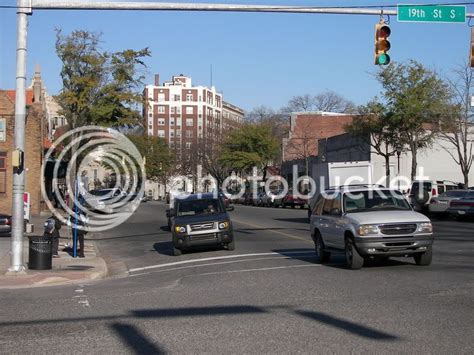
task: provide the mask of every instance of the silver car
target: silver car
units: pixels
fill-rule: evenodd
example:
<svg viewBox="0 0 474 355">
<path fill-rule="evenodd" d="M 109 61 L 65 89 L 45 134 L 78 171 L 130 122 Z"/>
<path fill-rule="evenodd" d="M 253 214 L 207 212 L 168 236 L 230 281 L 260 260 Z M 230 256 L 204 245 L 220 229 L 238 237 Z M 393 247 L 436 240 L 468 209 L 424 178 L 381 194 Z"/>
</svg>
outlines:
<svg viewBox="0 0 474 355">
<path fill-rule="evenodd" d="M 451 190 L 441 194 L 437 197 L 432 198 L 428 207 L 431 214 L 438 215 L 447 214 L 451 201 L 459 200 L 463 198 L 470 192 L 473 190 Z"/>
<path fill-rule="evenodd" d="M 392 256 L 413 256 L 417 265 L 430 265 L 432 260 L 432 251 L 433 237 L 431 221 L 424 215 L 414 211 L 403 195 L 399 191 L 390 189 L 374 187 L 353 187 L 348 186 L 327 190 L 320 194 L 311 212 L 310 222 L 311 236 L 315 244 L 315 248 L 321 262 L 327 262 L 333 252 L 345 251 L 347 268 L 358 269 L 362 267 L 365 259 L 370 258 L 386 258 Z"/>
</svg>

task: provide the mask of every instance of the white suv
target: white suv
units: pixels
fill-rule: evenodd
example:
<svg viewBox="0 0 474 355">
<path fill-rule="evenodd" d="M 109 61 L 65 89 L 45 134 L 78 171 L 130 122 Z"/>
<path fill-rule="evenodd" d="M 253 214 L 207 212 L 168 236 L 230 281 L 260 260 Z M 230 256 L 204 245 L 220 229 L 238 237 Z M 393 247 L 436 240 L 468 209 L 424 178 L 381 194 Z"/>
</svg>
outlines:
<svg viewBox="0 0 474 355">
<path fill-rule="evenodd" d="M 334 251 L 345 251 L 347 268 L 354 269 L 362 268 L 365 258 L 386 258 L 392 256 L 413 256 L 417 265 L 430 265 L 432 260 L 432 251 L 433 237 L 431 221 L 424 215 L 414 211 L 403 195 L 398 190 L 369 186 L 346 186 L 327 190 L 320 194 L 311 212 L 310 222 L 311 236 L 315 244 L 315 248 L 321 262 L 327 262 Z"/>
</svg>

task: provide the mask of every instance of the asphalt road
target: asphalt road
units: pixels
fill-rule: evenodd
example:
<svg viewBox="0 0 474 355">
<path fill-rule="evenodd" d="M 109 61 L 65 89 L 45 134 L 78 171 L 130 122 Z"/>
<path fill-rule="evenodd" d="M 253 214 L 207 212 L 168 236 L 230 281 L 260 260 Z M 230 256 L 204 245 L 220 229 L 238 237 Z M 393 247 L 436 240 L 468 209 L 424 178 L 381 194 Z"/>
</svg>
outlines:
<svg viewBox="0 0 474 355">
<path fill-rule="evenodd" d="M 109 232 L 95 235 L 101 252 L 108 262 L 116 278 L 83 285 L 29 290 L 0 291 L 2 311 L 0 315 L 0 353 L 165 353 L 301 353 L 394 352 L 456 354 L 473 352 L 474 326 L 474 262 L 474 222 L 435 221 L 434 261 L 430 267 L 418 267 L 409 259 L 395 259 L 383 264 L 369 263 L 361 270 L 353 271 L 344 269 L 342 255 L 334 257 L 330 265 L 320 265 L 314 255 L 304 210 L 273 209 L 238 206 L 231 214 L 235 229 L 236 251 L 216 250 L 202 250 L 177 257 L 171 255 L 170 233 L 161 227 L 166 225 L 164 217 L 165 204 L 147 203 L 125 224 Z M 121 277 L 127 269 L 129 277 Z"/>
</svg>

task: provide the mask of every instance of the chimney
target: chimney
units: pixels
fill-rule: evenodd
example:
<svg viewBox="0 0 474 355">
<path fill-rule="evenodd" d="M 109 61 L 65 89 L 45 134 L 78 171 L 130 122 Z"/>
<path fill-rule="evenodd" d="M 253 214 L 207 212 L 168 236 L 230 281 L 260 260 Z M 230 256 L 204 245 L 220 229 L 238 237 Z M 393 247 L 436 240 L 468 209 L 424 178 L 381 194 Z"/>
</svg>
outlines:
<svg viewBox="0 0 474 355">
<path fill-rule="evenodd" d="M 159 74 L 155 74 L 155 86 L 160 86 L 159 79 Z"/>
<path fill-rule="evenodd" d="M 40 70 L 40 65 L 36 64 L 35 68 L 35 72 L 33 80 L 33 102 L 42 102 L 42 91 L 43 91 L 41 75 Z"/>
</svg>

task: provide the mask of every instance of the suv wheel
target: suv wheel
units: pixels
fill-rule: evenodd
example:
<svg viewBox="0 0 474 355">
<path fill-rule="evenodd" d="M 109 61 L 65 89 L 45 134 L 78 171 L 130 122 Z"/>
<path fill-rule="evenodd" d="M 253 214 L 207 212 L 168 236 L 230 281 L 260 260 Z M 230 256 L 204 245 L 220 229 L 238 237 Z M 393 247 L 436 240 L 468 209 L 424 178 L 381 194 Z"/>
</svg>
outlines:
<svg viewBox="0 0 474 355">
<path fill-rule="evenodd" d="M 349 269 L 359 269 L 363 266 L 364 260 L 355 247 L 353 242 L 351 238 L 346 238 L 345 244 L 345 248 L 346 264 Z"/>
<path fill-rule="evenodd" d="M 229 243 L 227 243 L 227 248 L 230 252 L 231 251 L 235 250 L 235 240 L 233 240 Z"/>
<path fill-rule="evenodd" d="M 432 246 L 429 246 L 426 252 L 418 254 L 414 256 L 414 259 L 417 265 L 422 266 L 427 266 L 431 264 L 432 260 Z"/>
<path fill-rule="evenodd" d="M 325 263 L 329 261 L 330 257 L 330 252 L 325 251 L 323 241 L 320 232 L 318 231 L 315 236 L 315 251 L 318 257 L 319 257 L 320 263 Z"/>
<path fill-rule="evenodd" d="M 182 250 L 177 248 L 173 246 L 173 252 L 174 256 L 178 256 L 182 255 Z"/>
</svg>

